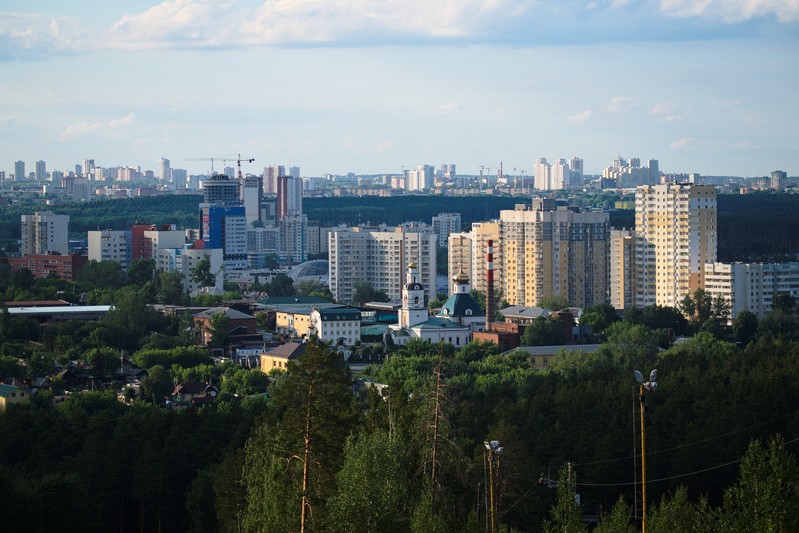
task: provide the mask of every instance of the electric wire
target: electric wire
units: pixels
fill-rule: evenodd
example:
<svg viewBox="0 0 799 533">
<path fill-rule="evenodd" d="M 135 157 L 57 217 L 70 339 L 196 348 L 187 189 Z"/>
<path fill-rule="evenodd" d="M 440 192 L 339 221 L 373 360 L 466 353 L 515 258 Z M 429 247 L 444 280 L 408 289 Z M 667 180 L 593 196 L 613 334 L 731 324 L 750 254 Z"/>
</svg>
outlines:
<svg viewBox="0 0 799 533">
<path fill-rule="evenodd" d="M 666 481 L 690 476 L 722 468 L 741 462 L 744 458 L 740 458 L 735 460 L 718 465 L 695 471 L 662 478 L 652 479 L 647 479 L 647 484 L 652 483 Z M 632 486 L 641 484 L 637 481 L 631 482 L 609 483 L 575 483 L 579 486 L 594 487 Z M 783 442 L 786 445 L 799 441 L 799 437 Z"/>
<path fill-rule="evenodd" d="M 708 442 L 729 436 L 778 421 L 782 419 L 797 415 L 799 411 L 785 414 L 772 419 L 722 434 L 660 450 L 647 451 L 646 456 L 651 456 Z M 571 463 L 575 466 L 588 466 L 611 463 L 626 460 L 630 460 L 638 456 L 628 455 L 628 456 L 611 459 L 580 463 Z"/>
</svg>

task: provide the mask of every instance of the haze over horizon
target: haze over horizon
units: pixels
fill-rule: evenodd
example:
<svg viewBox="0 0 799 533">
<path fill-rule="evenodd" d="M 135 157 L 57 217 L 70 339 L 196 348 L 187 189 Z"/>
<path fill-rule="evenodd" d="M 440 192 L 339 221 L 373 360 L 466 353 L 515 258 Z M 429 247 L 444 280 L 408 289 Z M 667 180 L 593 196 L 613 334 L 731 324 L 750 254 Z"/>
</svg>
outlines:
<svg viewBox="0 0 799 533">
<path fill-rule="evenodd" d="M 162 2 L 65 2 L 6 0 L 0 14 L 0 170 L 12 173 L 14 160 L 25 160 L 29 172 L 38 158 L 47 161 L 47 169 L 68 170 L 90 157 L 101 167 L 138 164 L 156 170 L 159 156 L 194 174 L 209 170 L 209 164 L 182 159 L 237 154 L 257 160 L 242 170 L 257 173 L 270 164 L 300 165 L 303 175 L 396 172 L 422 164 L 456 163 L 459 174 L 478 174 L 481 164 L 495 172 L 501 160 L 506 174 L 532 170 L 534 159 L 582 157 L 587 173 L 600 173 L 616 156 L 658 159 L 663 172 L 696 172 L 706 175 L 761 176 L 777 169 L 799 174 L 799 135 L 793 122 L 799 115 L 799 11 L 798 0 L 732 0 L 590 1 L 460 0 L 456 2 L 347 0 L 333 3 L 316 0 L 169 0 Z"/>
</svg>

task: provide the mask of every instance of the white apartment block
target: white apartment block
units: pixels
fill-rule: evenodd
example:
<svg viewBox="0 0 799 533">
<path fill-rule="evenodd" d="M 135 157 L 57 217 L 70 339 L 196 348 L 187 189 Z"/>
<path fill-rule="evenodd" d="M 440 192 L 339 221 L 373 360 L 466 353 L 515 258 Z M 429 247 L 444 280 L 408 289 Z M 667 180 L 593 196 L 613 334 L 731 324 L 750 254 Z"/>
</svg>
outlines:
<svg viewBox="0 0 799 533">
<path fill-rule="evenodd" d="M 436 216 L 432 217 L 432 224 L 434 233 L 438 236 L 438 247 L 446 247 L 448 244 L 448 238 L 451 233 L 461 232 L 461 217 L 460 213 L 440 213 Z"/>
<path fill-rule="evenodd" d="M 69 251 L 69 242 L 68 237 L 69 215 L 57 215 L 52 212 L 36 212 L 32 215 L 21 215 L 21 252 L 23 256 L 30 255 L 41 255 L 54 252 L 63 255 L 67 255 Z"/>
<path fill-rule="evenodd" d="M 499 232 L 500 225 L 498 221 L 472 223 L 472 230 L 467 233 L 457 233 L 450 236 L 448 248 L 448 278 L 453 280 L 461 270 L 469 277 L 471 288 L 483 294 L 487 294 L 487 263 L 488 241 L 493 240 L 494 260 L 495 290 L 499 290 L 501 286 L 502 274 L 502 245 Z M 450 287 L 450 296 L 454 288 Z"/>
<path fill-rule="evenodd" d="M 710 296 L 722 298 L 727 304 L 730 311 L 728 319 L 732 321 L 743 311 L 749 311 L 761 318 L 772 309 L 772 298 L 779 294 L 789 294 L 795 298 L 799 298 L 799 262 L 779 263 L 739 263 L 709 263 L 705 265 L 705 289 Z"/>
<path fill-rule="evenodd" d="M 335 301 L 346 303 L 351 302 L 355 294 L 356 283 L 362 281 L 370 283 L 375 289 L 384 291 L 391 301 L 400 301 L 403 277 L 408 265 L 413 262 L 417 263 L 421 280 L 426 289 L 428 300 L 435 297 L 437 237 L 431 230 L 411 231 L 404 227 L 390 228 L 382 224 L 379 228 L 357 227 L 332 231 L 329 235 L 329 286 Z"/>
<path fill-rule="evenodd" d="M 88 231 L 88 259 L 96 261 L 113 261 L 118 263 L 122 266 L 123 270 L 127 270 L 130 266 L 132 251 L 131 231 L 127 230 L 100 230 L 100 231 Z"/>
<path fill-rule="evenodd" d="M 643 238 L 631 230 L 612 230 L 610 234 L 609 271 L 609 302 L 617 311 L 635 307 L 643 308 L 655 304 L 655 272 L 654 248 Z"/>
<path fill-rule="evenodd" d="M 190 293 L 202 288 L 192 279 L 192 272 L 199 262 L 207 257 L 210 262 L 210 272 L 215 275 L 215 285 L 211 288 L 218 293 L 223 290 L 224 275 L 223 262 L 223 249 L 191 249 L 181 248 L 171 249 L 163 248 L 157 250 L 154 255 L 156 271 L 168 272 L 179 271 L 183 276 L 183 286 Z"/>
<path fill-rule="evenodd" d="M 278 223 L 278 230 L 279 234 L 278 243 L 278 260 L 283 265 L 295 265 L 304 262 L 306 258 L 308 223 L 307 215 L 297 214 L 290 214 L 280 219 Z"/>
<path fill-rule="evenodd" d="M 640 298 L 664 306 L 678 307 L 684 296 L 704 287 L 705 263 L 715 263 L 717 255 L 717 204 L 715 187 L 707 185 L 679 184 L 665 184 L 639 187 L 636 191 L 635 230 L 650 248 L 645 257 L 636 258 L 636 269 L 640 271 L 640 276 L 654 276 L 654 295 L 641 293 Z"/>
</svg>

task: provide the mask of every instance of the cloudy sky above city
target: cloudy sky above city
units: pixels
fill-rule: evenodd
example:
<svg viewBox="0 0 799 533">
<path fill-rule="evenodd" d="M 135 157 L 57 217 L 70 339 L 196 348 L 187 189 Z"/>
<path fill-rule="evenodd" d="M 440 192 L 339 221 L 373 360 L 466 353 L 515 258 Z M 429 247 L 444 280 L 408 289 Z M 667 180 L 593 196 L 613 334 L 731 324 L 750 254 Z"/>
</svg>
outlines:
<svg viewBox="0 0 799 533">
<path fill-rule="evenodd" d="M 159 156 L 195 174 L 208 170 L 211 164 L 182 159 L 240 155 L 257 159 L 243 170 L 259 174 L 267 164 L 300 165 L 303 175 L 398 172 L 422 164 L 456 163 L 459 173 L 478 173 L 481 164 L 494 174 L 502 161 L 505 174 L 531 173 L 534 159 L 583 157 L 587 173 L 598 173 L 617 156 L 655 158 L 664 172 L 697 172 L 707 175 L 765 175 L 776 169 L 799 173 L 799 0 L 275 0 L 57 1 L 3 0 L 0 16 L 0 169 L 12 174 L 14 160 L 23 159 L 30 171 L 38 158 L 47 161 L 48 169 L 70 169 L 87 157 L 100 166 L 137 165 L 156 170 Z"/>
</svg>

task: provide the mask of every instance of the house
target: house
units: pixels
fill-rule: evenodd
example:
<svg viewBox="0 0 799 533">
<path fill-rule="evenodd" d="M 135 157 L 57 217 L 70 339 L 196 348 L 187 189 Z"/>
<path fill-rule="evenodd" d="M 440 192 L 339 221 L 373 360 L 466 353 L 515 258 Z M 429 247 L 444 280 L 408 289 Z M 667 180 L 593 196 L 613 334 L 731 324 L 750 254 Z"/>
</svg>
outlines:
<svg viewBox="0 0 799 533">
<path fill-rule="evenodd" d="M 177 385 L 171 395 L 172 400 L 175 406 L 186 406 L 189 404 L 195 405 L 208 403 L 212 403 L 216 397 L 219 391 L 215 385 L 211 384 L 189 381 Z"/>
<path fill-rule="evenodd" d="M 602 344 L 583 344 L 581 345 L 564 345 L 542 346 L 530 346 L 518 347 L 515 351 L 522 351 L 526 353 L 529 363 L 534 367 L 538 369 L 542 369 L 552 365 L 560 353 L 581 353 L 588 354 L 596 352 L 601 348 Z"/>
<path fill-rule="evenodd" d="M 306 346 L 304 343 L 290 342 L 264 352 L 261 356 L 260 368 L 264 373 L 268 373 L 274 369 L 286 370 L 289 362 L 295 360 L 304 355 Z"/>
<path fill-rule="evenodd" d="M 8 405 L 24 403 L 30 400 L 30 393 L 26 390 L 13 385 L 0 384 L 0 412 L 4 411 Z"/>
<path fill-rule="evenodd" d="M 216 307 L 193 315 L 194 320 L 200 331 L 201 341 L 206 345 L 211 344 L 212 338 L 214 331 L 213 321 L 215 317 L 224 316 L 228 321 L 226 335 L 253 335 L 257 334 L 256 319 L 254 316 L 226 307 Z"/>
<path fill-rule="evenodd" d="M 352 346 L 361 339 L 361 313 L 358 309 L 347 307 L 338 307 L 334 308 L 322 309 L 314 308 L 310 316 L 311 325 L 314 332 L 321 341 L 346 346 Z"/>
</svg>

